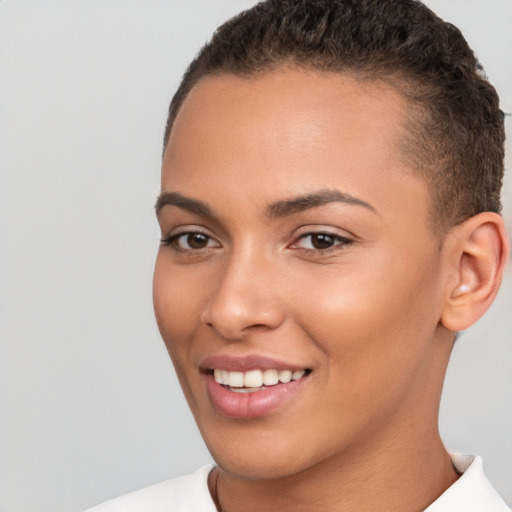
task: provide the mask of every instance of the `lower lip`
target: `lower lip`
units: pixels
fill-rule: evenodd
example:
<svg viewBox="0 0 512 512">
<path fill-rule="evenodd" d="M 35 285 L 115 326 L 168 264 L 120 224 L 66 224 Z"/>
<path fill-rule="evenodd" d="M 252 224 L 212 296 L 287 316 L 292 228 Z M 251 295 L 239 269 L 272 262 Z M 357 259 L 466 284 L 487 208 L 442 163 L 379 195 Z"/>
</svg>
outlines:
<svg viewBox="0 0 512 512">
<path fill-rule="evenodd" d="M 284 405 L 292 399 L 298 392 L 308 377 L 303 377 L 296 381 L 290 381 L 288 384 L 280 383 L 273 386 L 264 387 L 259 391 L 243 393 L 234 392 L 216 382 L 212 374 L 208 374 L 206 378 L 207 389 L 212 405 L 223 415 L 231 418 L 244 419 L 250 419 L 260 417 L 270 413 Z"/>
</svg>

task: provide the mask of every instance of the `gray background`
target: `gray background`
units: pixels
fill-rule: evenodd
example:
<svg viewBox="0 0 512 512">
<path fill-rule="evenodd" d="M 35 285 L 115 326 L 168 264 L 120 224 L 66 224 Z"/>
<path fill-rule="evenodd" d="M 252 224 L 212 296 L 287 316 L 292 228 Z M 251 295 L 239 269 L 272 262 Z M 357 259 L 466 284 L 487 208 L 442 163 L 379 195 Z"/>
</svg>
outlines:
<svg viewBox="0 0 512 512">
<path fill-rule="evenodd" d="M 2 0 L 0 6 L 0 510 L 4 512 L 72 512 L 127 491 L 192 470 L 210 460 L 184 402 L 153 319 L 151 299 L 152 265 L 159 242 L 152 206 L 158 192 L 161 140 L 167 104 L 187 63 L 219 23 L 253 1 L 230 0 L 160 1 L 110 0 L 54 1 Z M 442 405 L 441 425 L 446 445 L 453 451 L 483 454 L 489 478 L 512 505 L 512 343 L 512 279 L 510 268 L 497 303 L 484 319 L 461 338 L 454 351 Z M 512 113 L 512 2 L 508 0 L 436 0 L 427 3 L 463 29 L 501 94 L 504 109 Z M 512 176 L 508 173 L 505 216 L 510 230 L 512 215 Z"/>
</svg>

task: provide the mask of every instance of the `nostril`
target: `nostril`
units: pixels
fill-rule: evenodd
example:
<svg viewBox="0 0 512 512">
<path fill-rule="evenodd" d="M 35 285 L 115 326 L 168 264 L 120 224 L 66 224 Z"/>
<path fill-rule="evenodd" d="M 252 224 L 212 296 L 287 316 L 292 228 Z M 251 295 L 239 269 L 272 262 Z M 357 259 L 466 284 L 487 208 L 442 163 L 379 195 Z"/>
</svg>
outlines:
<svg viewBox="0 0 512 512">
<path fill-rule="evenodd" d="M 255 331 L 263 330 L 267 330 L 271 328 L 270 326 L 263 324 L 255 324 L 251 325 L 249 325 L 243 329 L 245 330 L 243 331 L 253 330 L 251 331 L 257 330 Z"/>
</svg>

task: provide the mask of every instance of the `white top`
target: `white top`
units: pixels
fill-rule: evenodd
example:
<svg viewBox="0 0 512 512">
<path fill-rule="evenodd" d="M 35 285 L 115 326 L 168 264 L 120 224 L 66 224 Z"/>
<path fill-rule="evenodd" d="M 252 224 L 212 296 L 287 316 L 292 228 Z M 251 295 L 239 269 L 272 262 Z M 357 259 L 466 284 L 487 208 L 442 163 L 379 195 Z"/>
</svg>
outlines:
<svg viewBox="0 0 512 512">
<path fill-rule="evenodd" d="M 207 483 L 208 474 L 214 466 L 209 465 L 201 468 L 192 474 L 163 482 L 122 496 L 87 510 L 86 512 L 217 512 L 210 495 Z M 484 474 L 481 456 L 477 457 L 461 455 L 452 455 L 452 460 L 455 467 L 463 475 L 423 512 L 510 512 L 508 507 L 489 482 Z"/>
</svg>

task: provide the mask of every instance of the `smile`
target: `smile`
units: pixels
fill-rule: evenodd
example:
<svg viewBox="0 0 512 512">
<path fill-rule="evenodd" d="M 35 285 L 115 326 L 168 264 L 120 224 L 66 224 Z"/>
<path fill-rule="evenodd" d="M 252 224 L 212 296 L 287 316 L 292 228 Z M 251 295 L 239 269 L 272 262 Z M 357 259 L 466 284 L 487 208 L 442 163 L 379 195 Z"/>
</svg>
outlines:
<svg viewBox="0 0 512 512">
<path fill-rule="evenodd" d="M 286 370 L 268 369 L 264 370 L 256 369 L 244 372 L 238 371 L 231 371 L 215 368 L 213 374 L 216 382 L 224 386 L 228 386 L 229 390 L 233 392 L 244 393 L 254 392 L 263 390 L 265 387 L 274 386 L 280 383 L 284 384 L 301 379 L 306 374 L 306 370 L 296 370 L 298 371 Z"/>
<path fill-rule="evenodd" d="M 205 374 L 206 387 L 210 402 L 216 411 L 223 416 L 234 419 L 253 419 L 266 416 L 274 412 L 278 413 L 281 409 L 292 401 L 310 379 L 311 370 L 307 369 L 296 370 L 286 369 L 249 369 L 245 371 L 229 370 L 215 368 Z"/>
</svg>

